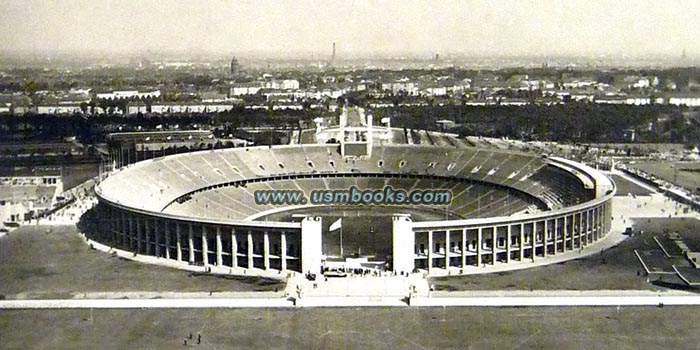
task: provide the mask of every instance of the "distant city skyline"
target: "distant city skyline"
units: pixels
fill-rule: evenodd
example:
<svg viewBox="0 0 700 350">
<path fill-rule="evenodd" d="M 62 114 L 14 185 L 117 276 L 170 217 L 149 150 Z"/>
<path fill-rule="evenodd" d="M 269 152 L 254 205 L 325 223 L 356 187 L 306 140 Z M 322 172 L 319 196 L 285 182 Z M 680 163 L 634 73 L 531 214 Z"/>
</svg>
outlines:
<svg viewBox="0 0 700 350">
<path fill-rule="evenodd" d="M 126 54 L 165 52 L 235 54 L 258 54 L 331 57 L 335 41 L 338 59 L 371 55 L 385 56 L 408 55 L 432 57 L 437 53 L 443 58 L 452 55 L 611 56 L 637 56 L 656 55 L 681 58 L 684 52 L 688 58 L 700 57 L 700 45 L 696 23 L 700 15 L 700 1 L 524 1 L 510 2 L 464 1 L 435 2 L 425 1 L 206 1 L 84 1 L 0 1 L 0 37 L 3 43 L 0 53 L 51 53 L 88 52 Z"/>
</svg>

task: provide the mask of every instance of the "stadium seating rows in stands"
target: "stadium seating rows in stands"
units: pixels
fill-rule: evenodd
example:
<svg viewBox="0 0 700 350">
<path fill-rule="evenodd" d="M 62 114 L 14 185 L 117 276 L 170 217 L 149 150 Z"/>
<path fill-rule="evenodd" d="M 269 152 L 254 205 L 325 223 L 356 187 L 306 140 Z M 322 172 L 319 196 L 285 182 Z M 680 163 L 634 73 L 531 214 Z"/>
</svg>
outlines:
<svg viewBox="0 0 700 350">
<path fill-rule="evenodd" d="M 256 206 L 251 197 L 255 188 L 268 189 L 278 188 L 286 183 L 268 181 L 249 185 L 245 188 L 212 186 L 250 179 L 259 179 L 273 176 L 303 174 L 374 174 L 417 175 L 426 174 L 472 180 L 509 187 L 529 194 L 545 203 L 552 209 L 579 203 L 591 198 L 591 191 L 585 190 L 577 177 L 559 168 L 547 164 L 546 160 L 539 156 L 479 147 L 469 147 L 458 139 L 449 141 L 433 135 L 439 145 L 451 143 L 458 146 L 438 147 L 434 146 L 398 145 L 375 146 L 371 157 L 364 159 L 343 158 L 339 153 L 337 144 L 241 148 L 188 153 L 150 160 L 132 165 L 125 171 L 115 173 L 100 184 L 101 192 L 110 194 L 107 199 L 136 208 L 154 211 L 166 211 L 182 215 L 210 217 L 214 212 L 219 218 L 239 220 L 271 207 Z M 531 204 L 508 195 L 507 191 L 496 191 L 491 187 L 483 186 L 491 190 L 469 190 L 464 197 L 456 196 L 451 209 L 463 217 L 507 214 L 527 209 Z M 317 188 L 347 188 L 348 182 L 344 179 L 325 178 L 309 180 L 294 180 L 294 186 L 306 190 Z M 206 191 L 194 194 L 187 199 L 171 205 L 179 197 L 204 188 L 211 188 Z M 407 188 L 425 186 L 426 180 L 409 179 L 414 182 Z M 366 183 L 369 188 L 379 187 L 379 179 L 371 179 Z M 402 184 L 389 178 L 384 184 Z M 455 190 L 464 189 L 457 186 Z"/>
</svg>

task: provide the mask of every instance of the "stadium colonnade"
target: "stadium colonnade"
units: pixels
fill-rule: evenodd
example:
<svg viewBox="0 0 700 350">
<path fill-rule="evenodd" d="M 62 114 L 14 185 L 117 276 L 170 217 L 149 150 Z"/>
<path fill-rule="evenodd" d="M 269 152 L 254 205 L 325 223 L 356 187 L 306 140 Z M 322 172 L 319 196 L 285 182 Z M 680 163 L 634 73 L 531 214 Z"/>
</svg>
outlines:
<svg viewBox="0 0 700 350">
<path fill-rule="evenodd" d="M 313 168 L 313 163 L 320 164 L 319 153 L 332 167 L 329 173 L 363 174 L 383 164 L 383 174 L 405 174 L 408 162 L 417 158 L 410 156 L 418 150 L 447 155 L 425 159 L 439 159 L 413 169 L 428 169 L 440 176 L 451 176 L 457 179 L 489 182 L 531 193 L 542 202 L 545 209 L 500 216 L 436 221 L 413 221 L 409 215 L 395 214 L 392 218 L 392 270 L 399 272 L 422 270 L 434 275 L 467 273 L 484 265 L 506 264 L 516 261 L 541 259 L 584 247 L 604 237 L 611 228 L 614 183 L 595 169 L 564 159 L 465 148 L 448 150 L 438 147 L 391 146 L 375 152 L 371 159 L 346 161 L 329 145 L 307 146 L 259 147 L 196 152 L 140 162 L 115 172 L 97 187 L 101 225 L 96 237 L 100 241 L 117 248 L 179 262 L 186 265 L 216 266 L 247 275 L 317 271 L 322 265 L 322 218 L 317 216 L 306 216 L 292 222 L 248 220 L 242 217 L 233 219 L 213 215 L 205 217 L 189 216 L 167 210 L 178 200 L 192 200 L 188 195 L 204 188 L 224 188 L 233 183 L 238 186 L 247 179 L 254 180 L 283 173 L 293 178 L 294 174 L 324 173 Z M 572 190 L 563 188 L 557 174 L 563 170 L 569 174 L 567 180 L 589 197 L 572 203 L 560 197 L 561 205 L 552 203 L 552 194 L 566 198 Z M 277 161 L 278 167 L 241 161 L 250 156 L 249 152 L 260 152 Z M 544 172 L 554 173 L 551 184 L 533 181 Z M 174 164 L 187 164 L 181 172 Z M 296 169 L 293 162 L 304 164 Z"/>
</svg>

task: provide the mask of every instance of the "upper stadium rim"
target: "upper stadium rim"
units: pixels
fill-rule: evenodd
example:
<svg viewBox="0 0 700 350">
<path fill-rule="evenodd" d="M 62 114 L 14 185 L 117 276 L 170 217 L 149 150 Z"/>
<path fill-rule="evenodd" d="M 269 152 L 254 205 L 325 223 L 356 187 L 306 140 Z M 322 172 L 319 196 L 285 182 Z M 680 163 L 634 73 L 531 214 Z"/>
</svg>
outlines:
<svg viewBox="0 0 700 350">
<path fill-rule="evenodd" d="M 255 189 L 278 189 L 281 183 L 307 190 L 335 183 L 343 185 L 348 183 L 336 179 L 354 179 L 374 188 L 379 179 L 417 188 L 428 183 L 449 184 L 453 190 L 453 202 L 449 208 L 437 208 L 463 218 L 456 220 L 413 221 L 404 208 L 398 208 L 392 220 L 391 269 L 398 272 L 425 271 L 432 275 L 473 273 L 485 264 L 506 264 L 516 261 L 542 259 L 587 245 L 604 237 L 610 230 L 612 202 L 616 187 L 611 180 L 593 168 L 566 159 L 494 149 L 470 147 L 458 141 L 448 147 L 385 144 L 369 146 L 370 152 L 353 156 L 345 155 L 344 144 L 325 144 L 253 147 L 183 153 L 139 162 L 114 172 L 96 187 L 103 227 L 96 235 L 97 240 L 118 248 L 181 262 L 181 266 L 201 265 L 215 272 L 267 275 L 283 272 L 318 272 L 324 262 L 322 239 L 323 224 L 320 217 L 308 216 L 293 222 L 260 221 L 255 219 L 277 211 L 291 209 L 256 205 L 251 198 Z"/>
</svg>

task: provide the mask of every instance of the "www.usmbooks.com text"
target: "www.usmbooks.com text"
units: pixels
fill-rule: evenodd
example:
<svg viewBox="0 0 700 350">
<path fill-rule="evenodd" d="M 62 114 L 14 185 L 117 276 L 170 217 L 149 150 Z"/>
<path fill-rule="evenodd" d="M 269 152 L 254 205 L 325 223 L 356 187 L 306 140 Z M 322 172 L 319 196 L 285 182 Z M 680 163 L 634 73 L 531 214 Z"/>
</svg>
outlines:
<svg viewBox="0 0 700 350">
<path fill-rule="evenodd" d="M 308 204 L 317 205 L 449 205 L 452 200 L 452 193 L 448 190 L 421 189 L 408 191 L 387 186 L 380 190 L 371 189 L 361 190 L 354 186 L 347 189 L 325 190 L 313 190 L 308 197 L 302 190 L 258 190 L 254 192 L 255 202 L 260 205 L 304 205 Z"/>
</svg>

